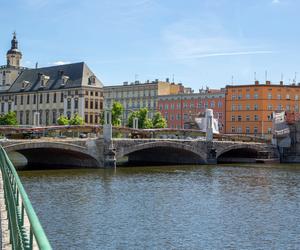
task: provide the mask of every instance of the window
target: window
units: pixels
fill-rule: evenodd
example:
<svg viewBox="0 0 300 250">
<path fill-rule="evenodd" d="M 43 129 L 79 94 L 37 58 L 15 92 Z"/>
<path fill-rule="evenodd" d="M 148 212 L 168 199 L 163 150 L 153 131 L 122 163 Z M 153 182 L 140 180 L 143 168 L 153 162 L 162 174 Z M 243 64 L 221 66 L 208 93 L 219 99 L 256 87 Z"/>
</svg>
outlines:
<svg viewBox="0 0 300 250">
<path fill-rule="evenodd" d="M 282 110 L 282 105 L 280 103 L 277 108 L 278 110 Z"/>
<path fill-rule="evenodd" d="M 254 95 L 254 99 L 258 99 L 258 94 L 256 92 Z"/>
<path fill-rule="evenodd" d="M 256 135 L 258 132 L 258 128 L 256 127 L 254 127 L 254 134 Z"/>
<path fill-rule="evenodd" d="M 238 115 L 238 120 L 239 122 L 242 121 L 242 116 L 240 115 Z"/>
<path fill-rule="evenodd" d="M 238 100 L 241 100 L 242 99 L 242 95 L 238 95 Z"/>
<path fill-rule="evenodd" d="M 50 96 L 49 93 L 47 93 L 46 98 L 46 103 L 49 103 Z"/>
<path fill-rule="evenodd" d="M 52 112 L 52 123 L 55 124 L 56 122 L 56 112 L 54 109 Z"/>
<path fill-rule="evenodd" d="M 88 99 L 85 99 L 85 108 L 88 109 Z"/>
<path fill-rule="evenodd" d="M 53 103 L 56 103 L 56 93 L 54 93 L 53 96 Z"/>
<path fill-rule="evenodd" d="M 288 100 L 290 100 L 290 95 L 288 93 L 286 96 L 287 101 Z"/>
<path fill-rule="evenodd" d="M 246 134 L 250 134 L 250 128 L 248 127 L 246 127 Z"/>
<path fill-rule="evenodd" d="M 165 104 L 165 110 L 168 110 L 169 107 L 168 104 Z"/>
<path fill-rule="evenodd" d="M 36 104 L 36 97 L 37 97 L 35 93 L 34 95 L 33 98 L 34 96 L 33 103 L 34 104 Z"/>
<path fill-rule="evenodd" d="M 26 111 L 25 118 L 25 124 L 28 125 L 29 125 L 29 111 Z"/>
<path fill-rule="evenodd" d="M 222 102 L 220 100 L 218 103 L 218 108 L 221 108 L 222 106 Z"/>
<path fill-rule="evenodd" d="M 71 99 L 68 99 L 67 102 L 67 109 L 71 109 Z"/>
<path fill-rule="evenodd" d="M 299 96 L 297 95 L 295 95 L 295 100 L 299 100 Z"/>
<path fill-rule="evenodd" d="M 64 96 L 63 92 L 62 94 L 61 92 L 61 100 L 59 101 L 63 102 Z"/>
<path fill-rule="evenodd" d="M 254 115 L 254 120 L 257 121 L 259 120 L 259 116 L 258 115 Z"/>
<path fill-rule="evenodd" d="M 90 123 L 93 123 L 93 115 L 91 113 L 90 118 Z"/>
<path fill-rule="evenodd" d="M 281 99 L 281 95 L 279 93 L 277 96 L 278 101 L 279 100 Z"/>
<path fill-rule="evenodd" d="M 17 105 L 17 98 L 18 96 L 16 94 L 15 99 L 15 105 Z"/>
<path fill-rule="evenodd" d="M 234 95 L 232 95 L 232 100 L 235 100 L 236 98 L 236 96 Z"/>
<path fill-rule="evenodd" d="M 75 99 L 74 104 L 74 108 L 77 109 L 78 109 L 78 99 Z M 98 103 L 97 102 L 97 104 L 98 104 Z"/>
<path fill-rule="evenodd" d="M 240 104 L 238 104 L 238 110 L 242 110 L 242 105 Z"/>
<path fill-rule="evenodd" d="M 272 121 L 272 114 L 269 114 L 267 117 L 268 121 Z"/>
<path fill-rule="evenodd" d="M 268 110 L 273 110 L 273 107 L 270 103 L 268 106 Z"/>
<path fill-rule="evenodd" d="M 250 104 L 246 104 L 246 110 L 250 110 Z"/>
<path fill-rule="evenodd" d="M 237 129 L 237 133 L 242 133 L 242 127 L 238 127 Z"/>
<path fill-rule="evenodd" d="M 216 107 L 215 106 L 215 102 L 213 101 L 211 101 L 210 106 L 212 108 Z"/>
<path fill-rule="evenodd" d="M 19 104 L 23 105 L 23 95 L 21 95 L 21 103 Z"/>
<path fill-rule="evenodd" d="M 246 121 L 250 121 L 250 115 L 246 115 Z"/>
<path fill-rule="evenodd" d="M 248 92 L 246 95 L 246 99 L 250 99 L 250 94 Z"/>
<path fill-rule="evenodd" d="M 234 133 L 235 133 L 235 129 L 234 125 L 231 129 L 231 132 Z"/>
<path fill-rule="evenodd" d="M 177 120 L 180 120 L 181 118 L 180 114 L 177 114 Z"/>
<path fill-rule="evenodd" d="M 296 103 L 294 108 L 296 112 L 299 112 L 299 108 L 298 103 L 297 105 Z"/>
<path fill-rule="evenodd" d="M 38 102 L 43 103 L 43 95 L 44 94 L 40 93 L 40 101 Z"/>
<path fill-rule="evenodd" d="M 95 104 L 95 109 L 98 109 L 99 105 L 98 106 L 98 102 L 96 99 Z M 77 103 L 77 108 L 75 107 L 77 109 L 78 109 L 78 101 L 79 100 L 75 99 L 75 105 L 76 107 L 76 101 Z M 144 104 L 144 106 L 145 106 L 145 105 Z"/>
<path fill-rule="evenodd" d="M 272 94 L 270 93 L 268 93 L 268 99 L 272 99 Z"/>
<path fill-rule="evenodd" d="M 254 104 L 254 110 L 258 110 L 258 105 L 256 104 Z"/>
<path fill-rule="evenodd" d="M 235 116 L 231 116 L 231 121 L 235 121 Z"/>
<path fill-rule="evenodd" d="M 27 104 L 30 104 L 30 95 L 27 95 Z M 27 122 L 27 124 L 28 124 L 28 123 Z"/>
<path fill-rule="evenodd" d="M 290 105 L 287 104 L 286 106 L 286 110 L 289 111 L 290 111 Z"/>
<path fill-rule="evenodd" d="M 233 103 L 231 109 L 233 112 L 235 109 L 235 105 Z"/>
<path fill-rule="evenodd" d="M 272 134 L 272 128 L 270 126 L 267 131 L 268 134 Z"/>
</svg>

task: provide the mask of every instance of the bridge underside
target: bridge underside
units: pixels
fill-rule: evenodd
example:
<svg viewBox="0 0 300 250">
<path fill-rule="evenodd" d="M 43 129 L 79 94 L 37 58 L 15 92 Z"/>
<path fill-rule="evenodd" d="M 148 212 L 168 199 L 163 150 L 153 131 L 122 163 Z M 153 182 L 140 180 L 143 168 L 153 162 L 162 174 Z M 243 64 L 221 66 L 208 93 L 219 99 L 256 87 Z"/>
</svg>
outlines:
<svg viewBox="0 0 300 250">
<path fill-rule="evenodd" d="M 192 152 L 185 150 L 176 148 L 164 147 L 152 147 L 154 148 L 149 148 L 136 151 L 128 154 L 128 165 L 163 165 L 182 164 L 180 165 L 187 164 L 204 164 L 204 160 L 198 155 Z"/>
<path fill-rule="evenodd" d="M 255 163 L 257 158 L 258 158 L 258 152 L 256 149 L 248 148 L 242 148 L 238 149 L 233 149 L 222 154 L 217 158 L 217 162 L 220 163 Z"/>
<path fill-rule="evenodd" d="M 95 159 L 88 155 L 83 153 L 68 150 L 51 148 L 34 148 L 30 149 L 25 149 L 16 151 L 24 156 L 27 160 L 27 164 L 24 168 L 33 168 L 37 169 L 52 168 L 76 168 L 80 167 L 93 168 L 98 167 L 98 163 Z"/>
</svg>

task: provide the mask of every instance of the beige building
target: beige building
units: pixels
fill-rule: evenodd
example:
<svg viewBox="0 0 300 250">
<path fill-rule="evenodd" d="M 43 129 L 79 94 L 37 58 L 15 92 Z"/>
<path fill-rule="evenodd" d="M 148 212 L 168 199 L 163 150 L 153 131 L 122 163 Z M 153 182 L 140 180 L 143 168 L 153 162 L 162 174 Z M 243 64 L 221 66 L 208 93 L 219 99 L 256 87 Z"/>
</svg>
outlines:
<svg viewBox="0 0 300 250">
<path fill-rule="evenodd" d="M 122 122 L 124 126 L 127 122 L 128 117 L 130 112 L 139 110 L 141 108 L 148 108 L 149 112 L 149 118 L 153 117 L 154 113 L 158 111 L 157 105 L 158 101 L 158 96 L 164 95 L 177 94 L 183 92 L 183 88 L 182 84 L 177 84 L 169 82 L 169 78 L 165 81 L 161 81 L 157 80 L 151 82 L 149 81 L 143 83 L 136 81 L 133 83 L 124 82 L 123 85 L 107 86 L 104 87 L 104 105 L 105 109 L 111 109 L 114 102 L 119 102 L 123 105 L 124 109 L 123 117 Z"/>
<path fill-rule="evenodd" d="M 101 82 L 88 67 L 84 62 L 42 68 L 28 69 L 20 67 L 22 54 L 18 49 L 18 43 L 14 32 L 11 49 L 7 53 L 7 65 L 1 67 L 0 72 L 1 77 L 0 100 L 0 113 L 5 113 L 9 111 L 16 111 L 18 122 L 22 125 L 54 125 L 59 115 L 64 115 L 70 118 L 76 113 L 83 117 L 86 123 L 91 124 L 95 124 L 99 123 L 100 114 L 103 109 L 103 86 Z"/>
</svg>

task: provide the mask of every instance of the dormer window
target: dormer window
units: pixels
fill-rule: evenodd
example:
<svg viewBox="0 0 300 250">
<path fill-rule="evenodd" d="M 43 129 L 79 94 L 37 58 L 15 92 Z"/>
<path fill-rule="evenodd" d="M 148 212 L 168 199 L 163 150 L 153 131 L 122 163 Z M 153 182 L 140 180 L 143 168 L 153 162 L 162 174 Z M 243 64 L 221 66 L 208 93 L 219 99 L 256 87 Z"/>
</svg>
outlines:
<svg viewBox="0 0 300 250">
<path fill-rule="evenodd" d="M 50 77 L 41 73 L 38 74 L 38 79 L 40 83 L 40 88 L 44 88 L 47 84 L 50 78 Z"/>
<path fill-rule="evenodd" d="M 30 82 L 28 81 L 23 81 L 22 84 L 21 90 L 24 90 L 28 85 L 29 87 Z"/>
<path fill-rule="evenodd" d="M 66 85 L 68 80 L 69 80 L 69 76 L 64 76 L 66 75 L 62 76 L 62 85 Z"/>
</svg>

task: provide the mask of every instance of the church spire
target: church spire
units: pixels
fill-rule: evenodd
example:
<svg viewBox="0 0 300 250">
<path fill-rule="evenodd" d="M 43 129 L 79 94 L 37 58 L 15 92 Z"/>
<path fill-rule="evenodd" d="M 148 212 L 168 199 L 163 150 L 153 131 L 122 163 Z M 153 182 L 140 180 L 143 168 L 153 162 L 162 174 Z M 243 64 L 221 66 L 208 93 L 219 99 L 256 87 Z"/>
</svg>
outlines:
<svg viewBox="0 0 300 250">
<path fill-rule="evenodd" d="M 11 41 L 11 49 L 18 49 L 18 42 L 16 37 L 16 33 L 14 30 L 13 35 L 13 39 Z"/>
<path fill-rule="evenodd" d="M 18 67 L 20 67 L 20 61 L 22 58 L 22 53 L 19 51 L 18 46 L 18 41 L 16 37 L 16 32 L 14 32 L 13 35 L 13 39 L 11 41 L 11 48 L 7 53 L 7 66 Z"/>
</svg>

